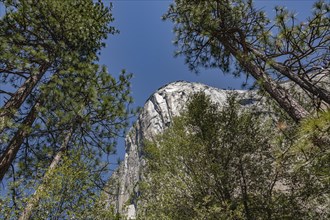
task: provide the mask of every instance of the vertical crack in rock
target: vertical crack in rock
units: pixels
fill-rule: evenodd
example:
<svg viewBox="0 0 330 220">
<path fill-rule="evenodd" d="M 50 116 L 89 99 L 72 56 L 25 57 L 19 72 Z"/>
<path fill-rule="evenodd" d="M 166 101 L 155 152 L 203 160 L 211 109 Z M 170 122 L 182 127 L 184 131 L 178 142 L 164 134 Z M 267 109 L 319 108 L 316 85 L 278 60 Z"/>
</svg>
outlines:
<svg viewBox="0 0 330 220">
<path fill-rule="evenodd" d="M 171 122 L 173 119 L 172 110 L 172 106 L 169 104 L 171 103 L 168 96 L 166 94 L 165 96 L 165 101 L 167 110 L 168 108 L 168 113 L 169 121 L 165 123 L 166 128 L 167 127 L 170 126 Z"/>
</svg>

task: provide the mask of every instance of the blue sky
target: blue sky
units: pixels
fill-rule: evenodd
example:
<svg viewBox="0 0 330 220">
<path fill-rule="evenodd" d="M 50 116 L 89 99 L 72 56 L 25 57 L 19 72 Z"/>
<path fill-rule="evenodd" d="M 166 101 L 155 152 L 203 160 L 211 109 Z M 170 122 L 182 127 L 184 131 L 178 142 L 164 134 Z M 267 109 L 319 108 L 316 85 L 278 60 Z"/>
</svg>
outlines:
<svg viewBox="0 0 330 220">
<path fill-rule="evenodd" d="M 166 12 L 169 5 L 172 1 L 164 0 L 114 0 L 113 3 L 113 12 L 115 19 L 113 25 L 120 30 L 120 35 L 111 36 L 107 41 L 107 47 L 102 51 L 101 58 L 101 63 L 107 65 L 110 73 L 117 74 L 123 69 L 133 73 L 134 77 L 132 81 L 132 92 L 135 102 L 135 106 L 142 106 L 149 96 L 160 87 L 167 83 L 179 80 L 184 80 L 204 83 L 211 86 L 228 89 L 229 88 L 240 89 L 244 79 L 238 79 L 228 75 L 223 75 L 220 70 L 207 70 L 201 69 L 199 75 L 190 72 L 185 64 L 183 56 L 175 59 L 173 55 L 176 48 L 171 44 L 174 37 L 172 30 L 173 25 L 169 21 L 163 22 L 160 17 Z M 310 14 L 314 0 L 257 0 L 255 5 L 266 9 L 268 15 L 274 14 L 273 9 L 275 5 L 283 5 L 295 11 L 301 19 L 307 14 Z"/>
<path fill-rule="evenodd" d="M 107 47 L 102 51 L 100 63 L 107 65 L 110 73 L 117 74 L 123 69 L 133 73 L 134 77 L 132 81 L 132 92 L 135 102 L 134 106 L 143 106 L 148 97 L 159 88 L 167 83 L 179 80 L 183 80 L 202 83 L 219 88 L 228 89 L 240 89 L 244 79 L 233 78 L 232 76 L 222 74 L 220 70 L 207 70 L 201 69 L 199 75 L 192 73 L 184 63 L 184 57 L 174 58 L 174 51 L 177 49 L 171 44 L 174 37 L 172 30 L 172 23 L 162 21 L 161 16 L 166 12 L 169 5 L 172 1 L 162 0 L 117 0 L 113 1 L 113 14 L 115 18 L 113 25 L 120 30 L 120 35 L 111 36 L 107 41 Z M 255 2 L 258 8 L 264 8 L 271 18 L 274 14 L 274 5 L 282 5 L 296 12 L 299 19 L 303 19 L 311 13 L 312 7 L 314 0 L 257 0 Z M 118 156 L 122 158 L 124 154 L 123 145 L 123 141 L 121 140 L 118 147 Z"/>
</svg>

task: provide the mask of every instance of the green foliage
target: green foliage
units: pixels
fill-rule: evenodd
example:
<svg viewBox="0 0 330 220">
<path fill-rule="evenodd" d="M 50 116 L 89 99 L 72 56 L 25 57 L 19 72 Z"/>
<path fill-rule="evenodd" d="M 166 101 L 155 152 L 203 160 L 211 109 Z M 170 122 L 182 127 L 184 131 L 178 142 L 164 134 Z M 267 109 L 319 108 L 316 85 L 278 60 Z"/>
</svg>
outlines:
<svg viewBox="0 0 330 220">
<path fill-rule="evenodd" d="M 61 161 L 60 165 L 58 166 L 48 174 L 47 178 L 42 180 L 43 188 L 37 192 L 40 197 L 40 201 L 35 209 L 31 218 L 36 219 L 111 219 L 114 215 L 111 209 L 105 209 L 105 204 L 100 205 L 101 203 L 100 191 L 94 181 L 98 181 L 98 173 L 92 171 L 95 169 L 90 164 L 86 163 L 86 158 L 82 158 L 78 151 L 70 151 Z M 4 219 L 17 219 L 19 214 L 24 208 L 23 203 L 16 203 L 17 200 L 1 204 Z M 16 193 L 26 194 L 28 190 L 33 190 L 36 184 L 34 181 L 30 181 L 26 188 L 22 191 Z M 9 205 L 12 202 L 16 202 L 14 206 Z M 28 200 L 29 198 L 24 199 Z"/>
<path fill-rule="evenodd" d="M 94 3 L 90 0 L 71 1 L 69 0 L 60 1 L 46 0 L 41 2 L 33 0 L 29 0 L 11 1 L 3 0 L 1 1 L 6 7 L 6 15 L 0 20 L 1 30 L 1 44 L 3 48 L 1 51 L 1 58 L 2 64 L 5 70 L 22 71 L 26 73 L 36 71 L 38 66 L 47 63 L 51 64 L 53 69 L 61 66 L 74 67 L 73 61 L 93 60 L 96 59 L 96 52 L 104 45 L 102 39 L 107 38 L 107 34 L 112 34 L 116 32 L 114 28 L 108 25 L 113 19 L 109 8 L 100 3 Z"/>
<path fill-rule="evenodd" d="M 210 1 L 196 0 L 192 1 L 184 0 L 177 0 L 170 7 L 168 11 L 163 17 L 163 19 L 170 20 L 175 24 L 174 29 L 176 36 L 175 44 L 179 47 L 177 54 L 186 56 L 186 60 L 190 68 L 197 71 L 200 66 L 208 68 L 220 68 L 225 72 L 230 71 L 231 63 L 235 63 L 244 53 L 248 53 L 251 62 L 258 57 L 263 64 L 267 64 L 280 74 L 282 72 L 269 64 L 274 63 L 284 64 L 295 72 L 299 67 L 302 74 L 316 66 L 322 66 L 322 62 L 329 58 L 328 49 L 322 45 L 329 45 L 329 40 L 325 36 L 329 35 L 329 29 L 327 25 L 329 22 L 329 4 L 324 1 L 316 1 L 314 6 L 313 13 L 305 22 L 298 23 L 294 13 L 289 11 L 283 7 L 275 7 L 276 15 L 273 20 L 266 16 L 264 9 L 257 9 L 252 0 L 214 0 Z M 237 63 L 239 67 L 235 73 L 239 75 L 242 70 L 246 69 L 242 63 Z M 231 46 L 237 49 L 238 55 L 234 54 L 230 49 Z M 284 59 L 288 62 L 279 62 L 280 58 Z M 312 61 L 306 57 L 315 57 Z M 295 63 L 300 60 L 300 64 Z"/>
<path fill-rule="evenodd" d="M 299 136 L 301 137 L 299 141 L 300 147 L 299 147 L 301 151 L 309 152 L 318 149 L 312 149 L 312 146 L 316 146 L 320 150 L 330 150 L 328 149 L 322 149 L 330 145 L 329 139 L 330 125 L 330 111 L 326 111 L 324 112 L 320 112 L 317 116 L 311 117 L 303 121 L 300 126 L 300 131 Z M 321 153 L 325 153 L 328 151 L 324 151 Z"/>
<path fill-rule="evenodd" d="M 31 219 L 65 219 L 69 218 L 86 219 L 112 219 L 114 211 L 102 201 L 105 195 L 101 193 L 109 174 L 109 170 L 112 163 L 110 156 L 115 153 L 118 137 L 123 135 L 128 124 L 129 117 L 135 113 L 130 107 L 132 100 L 130 93 L 130 82 L 132 75 L 124 71 L 116 77 L 110 74 L 106 67 L 97 64 L 100 49 L 105 46 L 103 41 L 109 35 L 117 33 L 116 29 L 110 25 L 113 20 L 111 8 L 104 5 L 102 1 L 82 0 L 47 0 L 43 1 L 27 0 L 14 1 L 8 0 L 0 0 L 5 5 L 6 13 L 0 20 L 0 83 L 13 90 L 25 87 L 24 91 L 10 94 L 0 90 L 4 94 L 21 100 L 11 108 L 1 107 L 0 113 L 10 113 L 8 118 L 0 118 L 0 139 L 6 142 L 0 142 L 0 152 L 1 158 L 7 153 L 6 149 L 15 149 L 14 160 L 9 162 L 10 169 L 0 171 L 6 173 L 5 180 L 6 189 L 1 195 L 1 209 L 0 218 L 18 219 L 22 211 L 34 199 L 32 195 L 35 190 L 39 201 L 33 207 Z M 48 169 L 55 156 L 62 152 L 66 155 L 54 169 Z M 32 126 L 24 126 L 23 122 L 33 111 Z M 17 133 L 22 129 L 27 132 L 21 139 L 15 139 Z M 67 137 L 69 137 L 68 143 L 63 146 Z M 13 146 L 12 141 L 19 144 Z"/>
<path fill-rule="evenodd" d="M 113 20 L 111 12 L 111 7 L 107 7 L 101 2 L 94 2 L 90 0 L 69 1 L 71 0 L 59 1 L 47 0 L 42 2 L 31 0 L 22 0 L 18 1 L 4 0 L 0 0 L 6 9 L 6 13 L 0 20 L 0 43 L 1 47 L 0 54 L 0 84 L 7 84 L 6 88 L 12 87 L 6 91 L 1 91 L 1 95 L 8 96 L 13 95 L 12 92 L 27 83 L 27 88 L 20 92 L 19 96 L 30 95 L 32 89 L 36 87 L 37 83 L 41 81 L 43 85 L 50 83 L 59 83 L 56 77 L 50 77 L 53 75 L 74 74 L 74 72 L 85 71 L 85 76 L 79 75 L 86 78 L 86 72 L 95 72 L 95 61 L 97 61 L 100 49 L 105 46 L 103 40 L 107 38 L 109 34 L 114 34 L 118 32 L 110 24 Z M 1 109 L 0 128 L 0 132 L 4 128 L 13 127 L 10 118 L 6 119 L 2 118 L 2 113 L 8 113 L 13 114 L 17 113 L 25 98 L 16 107 Z M 29 98 L 34 99 L 30 103 L 34 103 L 38 96 L 35 95 Z M 17 118 L 21 118 L 25 114 L 20 113 Z M 34 82 L 28 82 L 32 77 Z M 60 91 L 57 95 L 61 95 Z"/>
<path fill-rule="evenodd" d="M 329 17 L 330 6 L 328 2 L 321 0 L 315 3 L 312 15 L 303 22 L 298 22 L 295 14 L 282 7 L 276 7 L 276 16 L 272 19 L 266 16 L 265 10 L 254 7 L 253 0 L 175 0 L 163 18 L 174 22 L 175 44 L 178 48 L 177 55 L 185 56 L 187 64 L 191 70 L 198 71 L 200 67 L 209 68 L 219 68 L 225 73 L 230 73 L 236 76 L 244 75 L 255 78 L 255 84 L 263 89 L 297 122 L 310 114 L 297 99 L 285 88 L 279 82 L 288 80 L 312 97 L 313 102 L 318 104 L 312 107 L 318 109 L 321 102 L 330 103 L 329 78 L 329 37 L 330 31 L 328 27 L 330 22 Z M 319 80 L 322 76 L 324 80 Z"/>
<path fill-rule="evenodd" d="M 223 43 L 225 41 L 232 43 L 237 39 L 234 38 L 230 39 L 230 37 L 235 36 L 238 29 L 245 33 L 246 36 L 253 36 L 260 35 L 265 32 L 265 28 L 270 21 L 266 18 L 264 12 L 254 10 L 252 1 L 239 0 L 229 1 L 203 1 L 199 0 L 195 1 L 178 0 L 170 6 L 168 11 L 163 18 L 170 20 L 175 24 L 174 31 L 176 34 L 176 39 L 175 43 L 179 48 L 176 55 L 185 55 L 188 66 L 193 70 L 197 71 L 199 66 L 210 68 L 220 68 L 225 72 L 229 72 L 232 62 L 230 51 L 226 47 Z M 239 76 L 241 68 L 234 74 Z M 256 23 L 255 18 L 258 18 L 258 25 L 253 25 Z"/>
<path fill-rule="evenodd" d="M 44 184 L 45 191 L 37 193 L 42 198 L 34 209 L 32 219 L 43 219 L 43 216 L 50 216 L 49 218 L 65 219 L 74 216 L 79 219 L 112 219 L 113 211 L 102 201 L 104 197 L 99 197 L 107 179 L 111 162 L 106 157 L 114 153 L 117 144 L 116 138 L 123 135 L 124 131 L 128 124 L 127 119 L 133 113 L 128 109 L 131 102 L 130 89 L 130 82 L 131 74 L 122 73 L 118 81 L 104 70 L 88 74 L 90 78 L 86 78 L 82 80 L 72 75 L 60 84 L 54 84 L 54 88 L 48 94 L 48 99 L 40 109 L 39 118 L 31 129 L 31 134 L 22 145 L 23 151 L 19 153 L 19 157 L 15 162 L 15 168 L 13 173 L 8 173 L 8 186 L 10 190 L 4 200 L 8 200 L 3 205 L 3 210 L 8 210 L 7 214 L 16 219 L 29 200 L 30 195 L 40 184 Z M 62 142 L 72 126 L 74 126 L 74 132 L 66 149 L 75 154 L 68 153 L 68 158 L 64 158 L 71 164 L 56 169 L 45 183 L 44 177 L 53 158 L 61 149 Z M 63 97 L 58 96 L 55 92 L 58 88 Z M 79 162 L 76 168 L 72 165 Z M 7 217 L 1 213 L 0 217 Z M 76 83 L 73 87 L 72 83 Z M 77 190 L 77 186 L 81 191 Z"/>
<path fill-rule="evenodd" d="M 299 132 L 294 145 L 290 152 L 291 154 L 295 156 L 294 167 L 294 173 L 297 179 L 300 179 L 302 186 L 301 193 L 305 196 L 309 196 L 313 203 L 324 203 L 320 206 L 318 208 L 324 212 L 324 218 L 330 218 L 330 208 L 329 204 L 330 194 L 330 141 L 330 111 L 325 112 L 322 112 L 317 116 L 309 118 L 303 121 L 299 128 Z"/>
<path fill-rule="evenodd" d="M 329 154 L 329 149 L 330 145 L 329 138 L 329 123 L 330 125 L 329 111 L 320 112 L 316 115 L 305 119 L 298 125 L 293 126 L 287 122 L 286 126 L 281 126 L 280 133 L 282 133 L 277 140 L 280 149 L 277 155 L 277 159 L 279 163 L 283 164 L 286 170 L 285 174 L 286 185 L 289 185 L 292 197 L 296 199 L 300 205 L 305 211 L 304 219 L 329 219 L 330 215 L 329 208 L 330 193 L 329 189 L 330 185 Z"/>
<path fill-rule="evenodd" d="M 89 78 L 80 79 L 71 75 L 59 86 L 58 84 L 52 84 L 53 87 L 47 95 L 47 100 L 40 109 L 39 118 L 33 126 L 31 133 L 27 140 L 22 146 L 25 150 L 22 154 L 23 160 L 18 161 L 19 165 L 15 173 L 24 179 L 39 179 L 43 174 L 43 169 L 47 169 L 52 159 L 61 148 L 62 141 L 72 127 L 74 131 L 69 144 L 68 149 L 77 149 L 82 155 L 86 157 L 86 162 L 94 164 L 94 169 L 104 174 L 108 172 L 108 162 L 104 157 L 115 153 L 117 143 L 116 138 L 123 135 L 128 123 L 127 119 L 132 113 L 129 108 L 131 102 L 130 89 L 130 82 L 131 74 L 122 73 L 118 81 L 105 71 L 101 71 L 88 74 Z M 64 96 L 58 96 L 55 91 L 59 91 Z"/>
<path fill-rule="evenodd" d="M 145 152 L 147 164 L 147 170 L 145 174 L 145 180 L 140 186 L 141 195 L 140 200 L 141 207 L 139 214 L 139 219 L 300 219 L 326 219 L 328 212 L 322 202 L 327 200 L 329 194 L 323 197 L 316 193 L 317 185 L 313 188 L 304 181 L 312 175 L 300 176 L 301 172 L 294 172 L 295 156 L 286 152 L 290 144 L 282 134 L 275 130 L 274 125 L 255 110 L 241 110 L 236 100 L 235 95 L 228 97 L 227 104 L 221 109 L 210 101 L 210 98 L 201 93 L 193 96 L 187 106 L 187 110 L 182 116 L 175 119 L 171 127 L 153 141 L 146 142 Z M 283 142 L 275 141 L 277 137 L 284 139 L 287 145 L 283 146 Z"/>
</svg>

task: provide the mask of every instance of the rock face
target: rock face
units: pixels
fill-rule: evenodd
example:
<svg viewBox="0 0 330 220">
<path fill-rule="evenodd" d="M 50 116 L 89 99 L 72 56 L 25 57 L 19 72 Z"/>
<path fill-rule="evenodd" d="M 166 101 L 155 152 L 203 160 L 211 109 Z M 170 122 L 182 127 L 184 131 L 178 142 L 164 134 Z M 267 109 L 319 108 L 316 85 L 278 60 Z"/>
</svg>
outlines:
<svg viewBox="0 0 330 220">
<path fill-rule="evenodd" d="M 142 174 L 145 163 L 143 159 L 143 140 L 146 139 L 150 140 L 170 125 L 174 116 L 178 116 L 185 106 L 190 95 L 194 93 L 203 91 L 205 94 L 210 96 L 212 101 L 217 103 L 221 106 L 226 100 L 226 98 L 233 90 L 223 90 L 211 87 L 198 83 L 191 83 L 183 81 L 179 81 L 168 84 L 156 91 L 146 102 L 136 122 L 127 135 L 125 144 L 126 152 L 124 160 L 118 168 L 111 178 L 109 189 L 111 193 L 108 198 L 108 203 L 114 206 L 117 212 L 124 215 L 129 219 L 134 219 L 138 208 L 137 199 L 138 193 L 138 187 L 137 183 L 143 178 Z M 250 91 L 235 90 L 238 94 L 241 105 L 248 107 L 256 105 L 257 99 L 255 93 Z"/>
</svg>

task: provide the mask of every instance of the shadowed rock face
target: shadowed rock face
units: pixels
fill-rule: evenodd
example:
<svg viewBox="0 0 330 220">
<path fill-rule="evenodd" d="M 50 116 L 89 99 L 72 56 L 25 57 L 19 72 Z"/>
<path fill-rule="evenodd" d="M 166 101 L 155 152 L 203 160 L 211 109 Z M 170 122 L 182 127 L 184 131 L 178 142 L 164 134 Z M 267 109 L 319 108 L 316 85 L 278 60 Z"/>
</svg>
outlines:
<svg viewBox="0 0 330 220">
<path fill-rule="evenodd" d="M 108 204 L 113 205 L 118 212 L 125 215 L 129 218 L 134 219 L 136 211 L 138 207 L 136 200 L 138 193 L 137 183 L 142 179 L 143 168 L 145 164 L 142 153 L 143 143 L 144 138 L 150 140 L 170 125 L 174 116 L 178 116 L 184 109 L 190 95 L 194 93 L 203 91 L 205 94 L 210 96 L 212 101 L 218 103 L 221 107 L 225 102 L 227 96 L 233 91 L 214 88 L 198 83 L 192 83 L 181 81 L 168 84 L 156 91 L 146 102 L 137 120 L 127 135 L 125 147 L 126 149 L 125 158 L 111 178 L 108 191 L 110 192 Z M 258 99 L 255 94 L 255 92 L 239 90 L 235 90 L 238 94 L 241 105 L 247 107 L 255 105 Z"/>
</svg>

